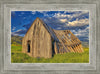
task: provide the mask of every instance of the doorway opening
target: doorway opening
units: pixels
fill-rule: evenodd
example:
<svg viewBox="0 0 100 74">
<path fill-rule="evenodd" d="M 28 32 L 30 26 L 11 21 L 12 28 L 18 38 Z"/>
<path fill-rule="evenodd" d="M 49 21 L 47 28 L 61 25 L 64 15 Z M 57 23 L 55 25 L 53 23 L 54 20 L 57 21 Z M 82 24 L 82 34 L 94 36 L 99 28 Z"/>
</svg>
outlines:
<svg viewBox="0 0 100 74">
<path fill-rule="evenodd" d="M 28 40 L 27 43 L 27 52 L 30 53 L 30 40 Z"/>
<path fill-rule="evenodd" d="M 52 40 L 52 55 L 53 57 L 55 53 L 54 46 L 54 42 L 56 41 Z"/>
</svg>

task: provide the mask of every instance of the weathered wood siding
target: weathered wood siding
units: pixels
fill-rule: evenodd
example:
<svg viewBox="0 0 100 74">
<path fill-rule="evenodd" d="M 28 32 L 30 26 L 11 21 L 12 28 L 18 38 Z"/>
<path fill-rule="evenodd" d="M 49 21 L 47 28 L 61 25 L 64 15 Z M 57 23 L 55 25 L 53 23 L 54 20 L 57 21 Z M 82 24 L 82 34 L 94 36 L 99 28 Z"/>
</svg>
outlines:
<svg viewBox="0 0 100 74">
<path fill-rule="evenodd" d="M 38 17 L 33 23 L 27 32 L 22 41 L 22 52 L 25 53 L 26 53 L 30 56 L 34 57 L 38 57 L 51 58 L 52 56 L 52 55 L 60 53 L 61 54 L 71 52 L 75 52 L 76 54 L 76 52 L 80 53 L 84 52 L 83 47 L 82 49 L 81 41 L 69 30 L 52 30 L 52 32 L 51 34 L 50 28 L 47 28 L 47 25 L 42 22 L 44 21 L 41 21 Z M 53 33 L 53 31 L 59 41 L 56 40 L 55 37 L 52 36 L 51 38 L 51 35 Z M 27 49 L 31 48 L 30 49 L 30 50 Z"/>
<path fill-rule="evenodd" d="M 31 26 L 28 31 L 24 37 L 22 41 L 22 52 L 25 53 L 26 53 L 30 56 L 34 57 L 38 57 L 51 58 L 52 56 L 52 45 L 51 36 L 47 30 L 43 25 L 43 23 L 41 23 L 41 21 L 37 18 Z M 28 40 L 30 40 L 30 52 L 31 53 L 27 52 L 28 48 L 27 43 Z"/>
<path fill-rule="evenodd" d="M 76 52 L 80 53 L 84 52 L 81 42 L 70 30 L 54 30 L 54 31 L 56 35 L 59 40 L 59 42 L 57 42 L 57 44 L 59 47 L 59 53 L 63 54 L 64 53 L 69 52 L 73 52 L 78 53 Z"/>
</svg>

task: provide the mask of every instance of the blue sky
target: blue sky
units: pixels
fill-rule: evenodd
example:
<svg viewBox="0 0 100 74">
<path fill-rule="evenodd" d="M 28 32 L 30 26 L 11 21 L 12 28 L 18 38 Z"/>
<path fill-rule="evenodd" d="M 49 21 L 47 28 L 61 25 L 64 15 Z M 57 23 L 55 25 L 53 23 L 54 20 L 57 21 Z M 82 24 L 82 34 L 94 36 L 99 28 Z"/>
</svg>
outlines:
<svg viewBox="0 0 100 74">
<path fill-rule="evenodd" d="M 59 30 L 71 30 L 73 34 L 74 33 L 81 41 L 89 41 L 89 12 L 87 11 L 12 11 L 11 14 L 11 31 L 12 35 L 23 36 L 24 36 L 27 31 L 35 19 L 38 17 L 43 20 L 46 24 L 50 26 L 51 28 Z"/>
</svg>

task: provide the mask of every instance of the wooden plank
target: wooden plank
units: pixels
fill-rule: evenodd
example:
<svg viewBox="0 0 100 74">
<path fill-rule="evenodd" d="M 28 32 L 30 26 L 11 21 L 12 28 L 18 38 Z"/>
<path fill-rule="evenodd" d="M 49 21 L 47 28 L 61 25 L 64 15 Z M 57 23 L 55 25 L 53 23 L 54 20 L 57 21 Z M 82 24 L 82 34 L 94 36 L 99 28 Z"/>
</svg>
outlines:
<svg viewBox="0 0 100 74">
<path fill-rule="evenodd" d="M 54 46 L 55 54 L 57 54 L 58 53 L 57 48 L 56 42 L 55 41 Z"/>
<path fill-rule="evenodd" d="M 57 36 L 59 40 L 63 46 L 66 50 L 68 53 L 69 51 L 65 46 L 62 40 L 61 40 L 59 36 L 60 36 L 58 32 Z"/>
</svg>

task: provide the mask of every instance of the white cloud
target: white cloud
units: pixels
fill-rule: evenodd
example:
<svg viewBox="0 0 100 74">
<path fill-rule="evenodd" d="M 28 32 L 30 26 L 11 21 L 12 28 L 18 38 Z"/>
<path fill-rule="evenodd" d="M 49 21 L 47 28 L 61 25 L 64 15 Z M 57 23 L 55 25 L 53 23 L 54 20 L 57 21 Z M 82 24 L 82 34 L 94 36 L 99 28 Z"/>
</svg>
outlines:
<svg viewBox="0 0 100 74">
<path fill-rule="evenodd" d="M 63 13 L 54 13 L 56 14 L 52 17 L 61 18 L 68 18 L 70 21 L 72 18 L 76 18 L 85 14 L 90 13 L 87 11 L 80 11 L 82 12 L 78 11 L 66 11 Z M 74 13 L 72 14 L 65 14 L 67 13 Z"/>
<path fill-rule="evenodd" d="M 88 14 L 88 11 L 84 11 L 80 12 L 76 12 L 73 14 L 72 14 L 70 18 L 73 19 L 71 18 L 76 18 L 81 16 L 85 14 Z"/>
<path fill-rule="evenodd" d="M 80 37 L 89 37 L 89 26 L 84 29 L 83 30 L 79 29 L 78 31 L 72 30 L 70 31 L 73 33 L 77 36 Z"/>
<path fill-rule="evenodd" d="M 60 18 L 71 17 L 71 15 L 64 14 L 60 13 L 54 13 L 56 14 L 52 17 Z"/>
<path fill-rule="evenodd" d="M 11 35 L 16 36 L 20 35 L 13 32 L 11 32 Z"/>
<path fill-rule="evenodd" d="M 20 35 L 24 35 L 25 34 L 27 30 L 25 29 L 20 29 L 14 32 L 11 32 L 11 35 L 17 36 Z"/>
<path fill-rule="evenodd" d="M 60 21 L 64 23 L 67 22 L 67 19 L 60 19 Z"/>
<path fill-rule="evenodd" d="M 46 13 L 49 11 L 37 11 L 43 14 L 45 16 L 50 16 Z"/>
<path fill-rule="evenodd" d="M 20 29 L 15 32 L 18 32 L 23 31 Z"/>
<path fill-rule="evenodd" d="M 43 13 L 47 12 L 45 11 L 39 11 L 37 12 Z"/>
<path fill-rule="evenodd" d="M 49 18 L 49 15 L 45 13 L 44 12 L 44 16 L 48 16 Z"/>
<path fill-rule="evenodd" d="M 37 11 L 32 11 L 33 16 L 36 12 Z"/>
<path fill-rule="evenodd" d="M 62 28 L 60 27 L 55 28 L 59 30 Z"/>
<path fill-rule="evenodd" d="M 66 11 L 63 13 L 55 13 L 53 17 L 57 18 L 57 20 L 58 18 L 60 22 L 66 24 L 66 26 L 80 26 L 89 25 L 89 19 L 87 18 L 88 19 L 84 18 L 83 17 L 87 16 L 89 12 L 87 11 Z M 71 14 L 65 14 L 67 13 L 73 13 Z M 77 19 L 73 21 L 70 21 L 74 19 Z"/>
<path fill-rule="evenodd" d="M 79 19 L 81 20 L 76 20 L 71 22 L 67 22 L 69 23 L 65 25 L 69 26 L 79 26 L 88 25 L 89 23 L 89 19 Z"/>
</svg>

